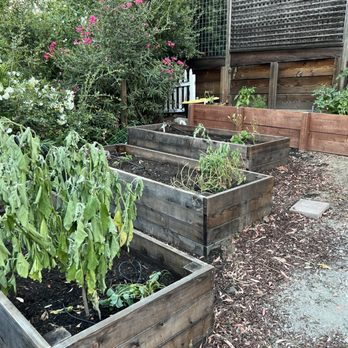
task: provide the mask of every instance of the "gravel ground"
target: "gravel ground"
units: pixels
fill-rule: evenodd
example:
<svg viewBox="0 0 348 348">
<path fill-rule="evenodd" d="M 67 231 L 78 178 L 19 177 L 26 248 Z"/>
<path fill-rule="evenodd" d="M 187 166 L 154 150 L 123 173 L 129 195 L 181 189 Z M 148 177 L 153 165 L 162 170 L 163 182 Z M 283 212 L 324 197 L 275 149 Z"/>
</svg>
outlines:
<svg viewBox="0 0 348 348">
<path fill-rule="evenodd" d="M 204 348 L 229 347 L 241 348 L 246 347 L 293 347 L 348 348 L 348 157 L 316 153 L 291 151 L 288 165 L 267 172 L 275 177 L 273 212 L 261 222 L 246 229 L 227 244 L 222 252 L 212 255 L 209 261 L 216 267 L 216 283 L 215 324 L 214 331 L 205 344 Z M 289 208 L 301 198 L 328 201 L 332 207 L 318 220 L 309 219 L 298 214 L 289 212 Z"/>
</svg>

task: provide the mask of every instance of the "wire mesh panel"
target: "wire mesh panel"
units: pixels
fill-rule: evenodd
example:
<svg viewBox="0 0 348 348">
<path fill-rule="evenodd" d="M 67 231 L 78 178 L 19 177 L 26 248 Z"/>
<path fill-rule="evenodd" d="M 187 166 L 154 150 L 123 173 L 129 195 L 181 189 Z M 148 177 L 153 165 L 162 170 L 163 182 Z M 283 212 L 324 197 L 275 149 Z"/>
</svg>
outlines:
<svg viewBox="0 0 348 348">
<path fill-rule="evenodd" d="M 244 0 L 232 0 L 232 29 L 231 46 L 232 50 L 247 50 L 271 48 L 286 47 L 310 47 L 342 45 L 346 0 L 252 0 L 248 1 Z"/>
<path fill-rule="evenodd" d="M 199 50 L 206 56 L 224 56 L 226 43 L 226 27 L 227 17 L 226 13 L 227 9 L 227 0 L 194 0 L 193 2 L 197 8 L 198 14 L 198 20 L 197 27 L 200 32 L 199 39 Z"/>
</svg>

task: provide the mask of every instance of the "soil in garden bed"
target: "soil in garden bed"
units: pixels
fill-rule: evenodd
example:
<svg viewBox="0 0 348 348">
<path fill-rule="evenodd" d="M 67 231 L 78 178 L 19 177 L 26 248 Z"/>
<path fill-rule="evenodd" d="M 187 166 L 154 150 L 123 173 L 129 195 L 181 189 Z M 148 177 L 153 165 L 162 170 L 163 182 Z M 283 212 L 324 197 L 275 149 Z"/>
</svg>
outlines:
<svg viewBox="0 0 348 348">
<path fill-rule="evenodd" d="M 193 178 L 196 173 L 191 168 L 176 164 L 159 161 L 151 160 L 138 156 L 130 156 L 123 153 L 114 152 L 109 152 L 109 164 L 113 167 L 137 175 L 169 185 L 180 187 L 184 189 L 190 190 L 191 186 L 188 188 L 180 184 L 181 182 L 187 183 L 187 177 Z M 212 194 L 208 192 L 201 192 L 198 186 L 195 186 L 193 191 L 208 196 Z M 173 181 L 177 182 L 179 185 L 174 185 Z"/>
<path fill-rule="evenodd" d="M 175 127 L 175 125 L 170 125 L 166 127 L 166 133 L 174 134 L 179 135 L 193 136 L 193 131 L 189 130 L 182 129 L 178 127 Z M 220 135 L 214 134 L 210 134 L 208 131 L 208 136 L 209 136 L 211 140 L 218 141 L 226 142 L 229 143 L 232 136 Z M 246 145 L 251 145 L 260 144 L 264 142 L 256 140 L 254 141 L 256 142 L 248 141 L 244 144 Z M 201 138 L 201 136 L 197 136 L 197 138 Z M 164 132 L 161 130 L 157 131 L 160 132 Z"/>
<path fill-rule="evenodd" d="M 43 282 L 39 283 L 28 279 L 19 278 L 17 281 L 17 294 L 9 297 L 10 299 L 20 311 L 42 335 L 58 327 L 62 326 L 66 329 L 73 335 L 99 322 L 98 314 L 91 307 L 91 316 L 87 319 L 84 312 L 81 293 L 81 289 L 75 283 L 68 283 L 64 280 L 64 276 L 57 270 L 52 270 L 43 274 Z M 122 251 L 120 258 L 116 260 L 112 269 L 107 276 L 106 284 L 108 288 L 119 284 L 130 283 L 145 283 L 153 272 L 164 270 L 161 265 L 157 265 L 147 261 L 132 254 Z M 161 278 L 160 282 L 167 286 L 179 279 L 178 275 L 166 271 Z M 123 309 L 110 310 L 104 307 L 100 307 L 102 316 L 102 320 Z M 52 314 L 53 310 L 60 310 L 60 314 Z"/>
</svg>

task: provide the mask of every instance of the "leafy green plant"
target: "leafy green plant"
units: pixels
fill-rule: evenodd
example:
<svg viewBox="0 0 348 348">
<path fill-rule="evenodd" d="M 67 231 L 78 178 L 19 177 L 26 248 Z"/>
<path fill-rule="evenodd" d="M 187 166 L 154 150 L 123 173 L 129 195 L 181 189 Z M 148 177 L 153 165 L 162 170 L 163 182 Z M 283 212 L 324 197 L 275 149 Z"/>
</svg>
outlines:
<svg viewBox="0 0 348 348">
<path fill-rule="evenodd" d="M 239 151 L 233 151 L 230 149 L 228 144 L 223 144 L 215 149 L 209 147 L 206 154 L 200 156 L 199 161 L 198 168 L 197 184 L 202 192 L 212 192 L 210 193 L 219 192 L 231 188 L 236 185 L 239 185 L 245 181 L 245 176 L 240 169 L 241 165 L 241 157 Z"/>
<path fill-rule="evenodd" d="M 346 88 L 341 91 L 337 90 L 336 87 L 323 86 L 315 90 L 313 94 L 315 98 L 313 105 L 314 110 L 320 112 L 325 112 L 334 114 L 338 114 L 347 115 L 348 113 L 348 88 Z"/>
<path fill-rule="evenodd" d="M 254 87 L 242 87 L 237 94 L 234 99 L 236 103 L 235 105 L 238 107 L 245 106 L 250 106 L 252 102 L 253 97 L 256 91 L 256 88 Z"/>
<path fill-rule="evenodd" d="M 238 107 L 249 107 L 262 108 L 266 108 L 267 106 L 266 102 L 264 97 L 260 95 L 256 95 L 256 88 L 254 87 L 242 87 L 238 92 L 234 99 L 235 101 L 235 105 Z"/>
<path fill-rule="evenodd" d="M 69 132 L 64 146 L 50 148 L 45 157 L 39 139 L 29 128 L 24 128 L 4 118 L 0 123 L 0 174 L 0 199 L 5 207 L 5 212 L 0 218 L 0 285 L 2 290 L 7 291 L 15 287 L 15 275 L 39 281 L 42 279 L 42 270 L 51 268 L 57 265 L 60 271 L 65 273 L 67 281 L 75 281 L 82 289 L 85 311 L 89 314 L 88 297 L 98 312 L 98 292 L 104 292 L 106 288 L 105 281 L 106 272 L 111 268 L 114 258 L 118 256 L 123 245 L 128 246 L 133 237 L 133 222 L 136 216 L 135 201 L 140 197 L 142 190 L 142 182 L 138 180 L 130 184 L 122 184 L 109 168 L 105 152 L 101 145 L 84 143 L 76 132 Z M 17 133 L 12 130 L 16 127 L 20 128 Z"/>
<path fill-rule="evenodd" d="M 111 308 L 121 308 L 132 305 L 134 303 L 152 294 L 156 291 L 164 287 L 160 282 L 160 278 L 163 274 L 163 272 L 153 272 L 149 277 L 149 278 L 145 284 L 139 284 L 135 283 L 131 284 L 120 284 L 113 288 L 109 288 L 106 293 L 108 299 L 100 300 L 100 305 Z"/>
<path fill-rule="evenodd" d="M 242 130 L 241 132 L 232 136 L 230 140 L 231 143 L 240 144 L 247 144 L 248 142 L 255 143 L 255 138 L 254 134 L 251 133 L 246 130 Z"/>
<path fill-rule="evenodd" d="M 215 193 L 220 192 L 241 184 L 247 179 L 244 174 L 240 169 L 242 166 L 241 154 L 237 151 L 232 151 L 228 144 L 221 144 L 219 147 L 214 149 L 210 145 L 206 153 L 200 156 L 197 168 L 190 169 L 186 165 L 183 168 L 174 180 L 172 180 L 172 184 L 175 186 L 194 191 L 200 190 L 200 192 Z"/>
<path fill-rule="evenodd" d="M 195 138 L 197 137 L 205 139 L 210 140 L 210 138 L 206 129 L 203 124 L 199 123 L 195 128 L 193 133 L 193 137 Z"/>
</svg>

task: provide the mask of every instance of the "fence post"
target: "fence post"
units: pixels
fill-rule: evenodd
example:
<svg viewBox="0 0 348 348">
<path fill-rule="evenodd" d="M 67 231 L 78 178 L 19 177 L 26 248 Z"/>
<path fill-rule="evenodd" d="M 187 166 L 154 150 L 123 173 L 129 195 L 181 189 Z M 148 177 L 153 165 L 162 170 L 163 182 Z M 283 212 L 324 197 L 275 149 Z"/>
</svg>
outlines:
<svg viewBox="0 0 348 348">
<path fill-rule="evenodd" d="M 190 85 L 189 86 L 189 99 L 191 100 L 195 100 L 196 98 L 196 75 L 194 74 L 193 73 L 192 69 L 190 69 L 189 72 L 188 80 Z"/>
<path fill-rule="evenodd" d="M 270 67 L 269 89 L 268 100 L 268 108 L 272 109 L 277 107 L 276 106 L 277 96 L 278 76 L 279 66 L 278 62 L 271 62 Z"/>
<path fill-rule="evenodd" d="M 309 132 L 310 134 L 310 120 L 311 114 L 308 112 L 303 112 L 302 114 L 302 118 L 300 131 L 299 142 L 299 150 L 302 151 L 307 151 Z"/>
<path fill-rule="evenodd" d="M 190 126 L 194 126 L 194 106 L 196 105 L 192 104 L 189 104 L 188 107 L 188 123 Z"/>
</svg>

